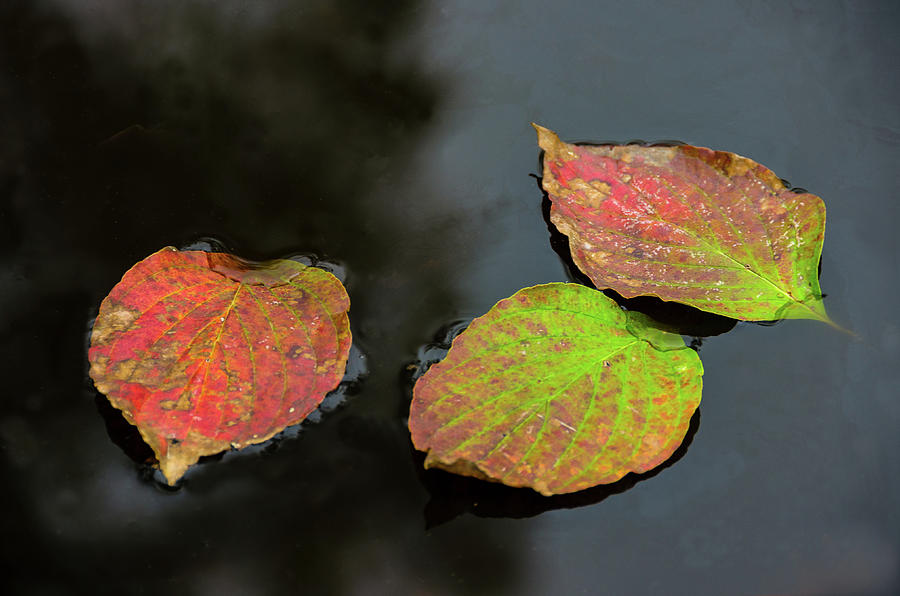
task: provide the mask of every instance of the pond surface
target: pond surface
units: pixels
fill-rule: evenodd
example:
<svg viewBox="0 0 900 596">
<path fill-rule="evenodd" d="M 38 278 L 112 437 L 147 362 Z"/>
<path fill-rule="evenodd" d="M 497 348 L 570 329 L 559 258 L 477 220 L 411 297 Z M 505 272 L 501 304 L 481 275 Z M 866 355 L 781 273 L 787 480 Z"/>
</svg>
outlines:
<svg viewBox="0 0 900 596">
<path fill-rule="evenodd" d="M 7 505 L 2 518 L 5 583 L 21 594 L 777 594 L 892 594 L 900 592 L 900 321 L 897 316 L 900 131 L 900 8 L 896 3 L 734 2 L 458 2 L 130 2 L 7 0 L 0 5 L 0 322 L 5 379 L 0 436 Z M 824 199 L 829 213 L 821 280 L 830 315 L 859 338 L 810 321 L 739 325 L 703 341 L 704 398 L 687 443 L 667 466 L 645 477 L 556 499 L 421 470 L 405 425 L 412 377 L 423 360 L 440 357 L 442 339 L 523 286 L 570 279 L 566 266 L 552 248 L 537 182 L 538 154 L 532 120 L 573 141 L 674 139 L 749 156 Z M 99 303 L 130 265 L 164 246 L 219 242 L 248 259 L 315 254 L 340 268 L 351 296 L 357 383 L 319 417 L 271 444 L 215 458 L 190 470 L 179 490 L 168 491 L 112 440 L 128 443 L 87 377 L 86 338 Z"/>
</svg>

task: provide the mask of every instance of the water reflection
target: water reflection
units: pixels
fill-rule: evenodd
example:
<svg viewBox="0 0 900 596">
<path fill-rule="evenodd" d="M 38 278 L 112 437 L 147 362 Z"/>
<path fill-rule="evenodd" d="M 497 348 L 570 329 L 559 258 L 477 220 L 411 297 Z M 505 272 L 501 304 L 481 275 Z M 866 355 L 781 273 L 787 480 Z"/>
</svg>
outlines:
<svg viewBox="0 0 900 596">
<path fill-rule="evenodd" d="M 264 3 L 101 3 L 13 0 L 0 4 L 0 124 L 0 191 L 3 201 L 3 262 L 13 274 L 3 300 L 4 362 L 21 373 L 7 381 L 6 393 L 21 396 L 2 428 L 41 464 L 17 466 L 9 475 L 17 515 L 3 521 L 6 535 L 29 536 L 16 544 L 17 570 L 10 581 L 21 591 L 64 592 L 96 581 L 91 561 L 104 560 L 107 588 L 199 592 L 224 586 L 263 593 L 303 590 L 315 593 L 358 592 L 391 583 L 400 594 L 464 579 L 472 591 L 515 587 L 517 558 L 512 551 L 461 562 L 442 557 L 446 551 L 471 552 L 498 539 L 472 527 L 435 543 L 422 533 L 418 513 L 426 496 L 408 463 L 408 432 L 399 420 L 397 367 L 434 311 L 455 311 L 456 290 L 448 285 L 448 260 L 420 266 L 414 247 L 434 245 L 451 232 L 438 226 L 408 227 L 403 214 L 420 199 L 385 200 L 409 167 L 449 82 L 423 69 L 405 44 L 418 12 L 417 3 L 350 0 Z M 83 324 L 128 266 L 167 244 L 233 252 L 255 261 L 284 256 L 329 262 L 346 278 L 357 357 L 340 395 L 352 408 L 329 402 L 315 431 L 205 461 L 189 473 L 180 491 L 156 492 L 140 441 L 127 434 L 87 381 Z M 103 409 L 111 433 L 138 466 L 115 449 L 96 414 Z M 53 560 L 53 574 L 35 572 Z M 420 302 L 433 306 L 415 315 Z"/>
</svg>

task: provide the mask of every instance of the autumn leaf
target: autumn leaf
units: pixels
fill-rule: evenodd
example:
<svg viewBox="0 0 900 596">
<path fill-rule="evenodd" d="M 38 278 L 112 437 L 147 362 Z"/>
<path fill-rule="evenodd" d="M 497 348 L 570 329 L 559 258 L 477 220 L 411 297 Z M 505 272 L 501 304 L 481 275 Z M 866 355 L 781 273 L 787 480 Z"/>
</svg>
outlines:
<svg viewBox="0 0 900 596">
<path fill-rule="evenodd" d="M 752 160 L 730 153 L 691 146 L 575 145 L 562 142 L 554 132 L 534 124 L 544 153 L 543 186 L 551 201 L 551 221 L 569 240 L 573 260 L 598 288 L 610 288 L 626 297 L 652 295 L 741 320 L 814 319 L 830 323 L 824 309 L 818 278 L 818 266 L 824 238 L 825 205 L 815 194 L 791 192 L 773 172 Z"/>
<path fill-rule="evenodd" d="M 645 472 L 664 462 L 680 445 L 701 398 L 702 366 L 696 352 L 686 347 L 680 336 L 655 329 L 650 319 L 640 313 L 624 311 L 600 292 L 575 284 L 552 283 L 524 289 L 497 304 L 485 315 L 478 318 L 454 341 L 445 359 L 431 367 L 415 384 L 408 423 L 416 449 L 427 452 L 425 465 L 518 487 L 530 487 L 545 495 L 568 493 L 615 481 L 632 471 Z"/>
<path fill-rule="evenodd" d="M 159 460 L 159 465 L 169 484 L 174 484 L 199 457 L 266 441 L 284 428 L 302 421 L 341 381 L 351 342 L 348 320 L 349 299 L 340 281 L 328 272 L 286 259 L 253 265 L 228 254 L 177 250 L 168 246 L 133 266 L 103 301 L 94 324 L 89 352 L 90 374 L 98 390 L 136 426 Z"/>
</svg>

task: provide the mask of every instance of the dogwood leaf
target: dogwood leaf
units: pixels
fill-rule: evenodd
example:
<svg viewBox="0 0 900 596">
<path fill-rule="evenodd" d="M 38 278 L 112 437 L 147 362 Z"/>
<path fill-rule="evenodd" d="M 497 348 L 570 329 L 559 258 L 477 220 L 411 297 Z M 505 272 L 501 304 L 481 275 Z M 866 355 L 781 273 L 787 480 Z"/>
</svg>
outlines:
<svg viewBox="0 0 900 596">
<path fill-rule="evenodd" d="M 431 367 L 414 386 L 409 425 L 415 448 L 427 452 L 425 465 L 518 487 L 530 487 L 545 495 L 567 493 L 618 480 L 629 472 L 645 472 L 664 462 L 681 444 L 701 397 L 702 366 L 696 352 L 686 347 L 681 337 L 655 328 L 650 318 L 635 312 L 626 312 L 600 292 L 575 284 L 554 283 L 529 287 L 499 302 L 455 339 L 445 359 Z"/>
<path fill-rule="evenodd" d="M 624 296 L 653 295 L 725 316 L 745 320 L 771 320 L 785 318 L 815 319 L 829 323 L 822 301 L 817 272 L 825 231 L 825 205 L 817 195 L 791 192 L 773 172 L 758 163 L 735 154 L 693 146 L 575 145 L 562 142 L 551 130 L 535 125 L 540 146 L 544 151 L 542 184 L 552 203 L 550 220 L 569 240 L 573 260 L 598 288 L 610 288 Z"/>
<path fill-rule="evenodd" d="M 93 328 L 89 352 L 90 374 L 98 390 L 136 427 L 157 456 L 161 470 L 172 485 L 202 456 L 266 441 L 286 427 L 302 421 L 342 379 L 351 342 L 348 320 L 349 299 L 340 281 L 326 271 L 285 259 L 253 265 L 228 254 L 177 250 L 169 246 L 133 266 L 103 301 Z"/>
</svg>

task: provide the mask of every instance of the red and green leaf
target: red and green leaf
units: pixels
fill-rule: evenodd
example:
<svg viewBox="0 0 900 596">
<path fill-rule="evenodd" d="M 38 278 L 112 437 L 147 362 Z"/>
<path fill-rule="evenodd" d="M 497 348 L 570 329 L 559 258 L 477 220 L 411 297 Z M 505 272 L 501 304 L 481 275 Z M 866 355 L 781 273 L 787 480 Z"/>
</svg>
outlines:
<svg viewBox="0 0 900 596">
<path fill-rule="evenodd" d="M 580 285 L 555 283 L 527 288 L 497 303 L 486 315 L 478 318 L 454 341 L 445 359 L 434 365 L 415 383 L 409 425 L 415 447 L 427 453 L 425 465 L 518 487 L 530 487 L 545 495 L 567 493 L 618 480 L 629 472 L 645 472 L 664 462 L 681 444 L 701 397 L 702 366 L 696 353 L 685 346 L 682 337 L 656 329 L 650 320 L 636 312 L 627 313 L 601 293 Z"/>
<path fill-rule="evenodd" d="M 285 259 L 254 266 L 228 254 L 177 250 L 169 246 L 133 266 L 103 301 L 93 328 L 89 353 L 90 374 L 95 384 L 138 430 L 157 456 L 161 471 L 173 485 L 199 457 L 262 442 L 306 417 L 342 379 L 351 342 L 348 319 L 349 299 L 340 281 L 326 271 Z"/>
<path fill-rule="evenodd" d="M 666 300 L 681 302 L 703 310 L 743 320 L 771 320 L 783 318 L 805 318 L 828 322 L 818 281 L 818 267 L 825 231 L 825 205 L 817 195 L 791 192 L 773 172 L 758 163 L 735 154 L 690 146 L 599 145 L 585 146 L 564 143 L 551 130 L 535 125 L 544 155 L 543 187 L 552 201 L 551 221 L 568 238 L 573 260 L 598 288 L 611 288 L 623 296 L 654 295 Z"/>
</svg>

